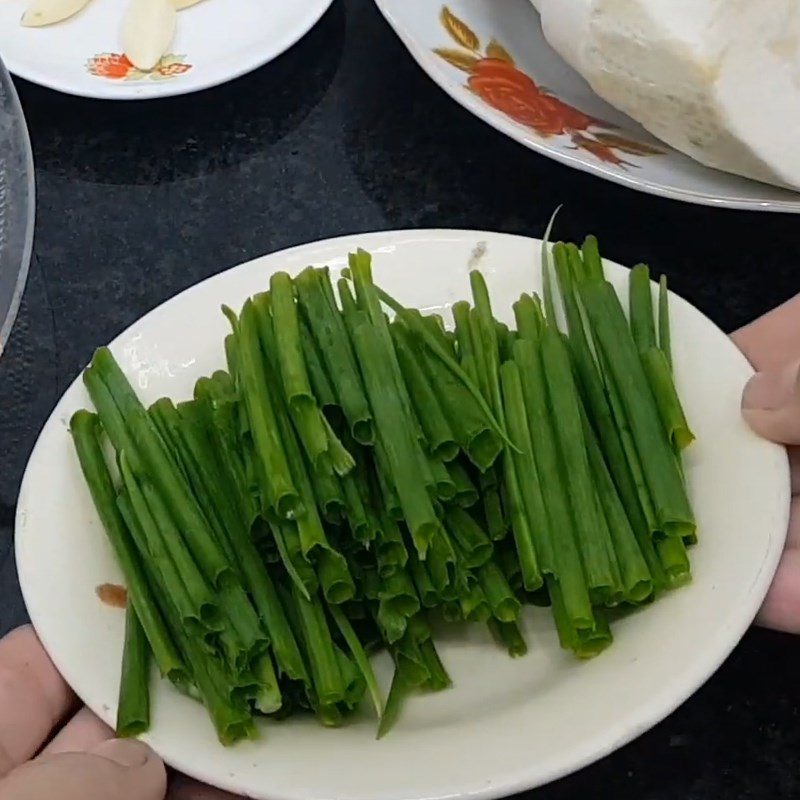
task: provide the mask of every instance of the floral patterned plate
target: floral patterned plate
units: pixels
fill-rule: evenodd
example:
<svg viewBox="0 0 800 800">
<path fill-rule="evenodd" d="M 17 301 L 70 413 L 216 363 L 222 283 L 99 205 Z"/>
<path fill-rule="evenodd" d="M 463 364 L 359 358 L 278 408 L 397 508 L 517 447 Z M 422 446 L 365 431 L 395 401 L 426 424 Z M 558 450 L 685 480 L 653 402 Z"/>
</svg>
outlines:
<svg viewBox="0 0 800 800">
<path fill-rule="evenodd" d="M 0 4 L 0 51 L 9 70 L 14 74 L 45 86 L 70 94 L 107 99 L 146 99 L 193 92 L 231 80 L 268 62 L 290 47 L 314 25 L 330 4 L 330 0 L 207 0 L 179 13 L 178 25 L 170 53 L 150 72 L 139 71 L 122 55 L 119 40 L 120 23 L 129 0 L 94 0 L 81 12 L 70 20 L 45 28 L 23 28 L 19 22 L 28 0 L 3 0 Z"/>
<path fill-rule="evenodd" d="M 428 0 L 376 0 L 377 5 L 422 69 L 457 102 L 490 125 L 533 150 L 568 165 L 638 190 L 683 201 L 720 207 L 800 213 L 800 194 L 707 168 L 652 138 L 636 123 L 597 97 L 585 82 L 549 46 L 543 37 L 538 14 L 529 0 L 450 0 L 448 6 Z"/>
</svg>

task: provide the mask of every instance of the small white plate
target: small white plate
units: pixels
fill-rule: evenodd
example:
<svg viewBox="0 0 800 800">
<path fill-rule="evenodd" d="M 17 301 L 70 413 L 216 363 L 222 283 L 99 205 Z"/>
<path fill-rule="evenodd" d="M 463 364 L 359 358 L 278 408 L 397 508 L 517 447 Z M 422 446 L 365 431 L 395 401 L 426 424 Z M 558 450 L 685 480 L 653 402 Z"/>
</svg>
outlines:
<svg viewBox="0 0 800 800">
<path fill-rule="evenodd" d="M 800 194 L 707 168 L 654 139 L 636 123 L 597 97 L 585 81 L 550 48 L 543 36 L 539 16 L 529 0 L 448 0 L 447 6 L 428 0 L 375 0 L 378 7 L 417 62 L 434 81 L 458 103 L 496 129 L 533 150 L 568 165 L 634 189 L 687 202 L 729 208 L 800 213 Z"/>
<path fill-rule="evenodd" d="M 122 54 L 119 35 L 122 17 L 129 0 L 92 0 L 87 7 L 73 18 L 45 28 L 25 28 L 20 25 L 20 19 L 27 5 L 27 0 L 1 0 L 0 5 L 0 52 L 9 70 L 15 75 L 65 93 L 95 98 L 123 100 L 156 98 L 193 92 L 226 82 L 262 66 L 289 48 L 315 25 L 333 0 L 206 0 L 179 13 L 176 34 L 169 52 L 151 73 L 138 72 Z"/>
<path fill-rule="evenodd" d="M 514 661 L 490 642 L 481 625 L 452 630 L 436 641 L 455 685 L 451 690 L 410 700 L 396 727 L 384 740 L 375 741 L 375 722 L 367 712 L 343 729 L 327 730 L 308 718 L 264 725 L 262 741 L 221 748 L 203 708 L 160 681 L 155 691 L 153 728 L 145 739 L 173 766 L 200 779 L 250 797 L 274 800 L 417 800 L 502 797 L 542 784 L 606 755 L 659 721 L 697 689 L 723 661 L 751 623 L 769 585 L 784 543 L 790 495 L 786 453 L 754 436 L 740 419 L 739 394 L 752 371 L 734 345 L 697 310 L 675 296 L 672 306 L 674 352 L 680 389 L 697 438 L 686 467 L 699 523 L 700 544 L 691 551 L 695 582 L 616 624 L 614 646 L 595 660 L 581 664 L 560 649 L 547 609 L 530 609 L 524 620 L 530 655 Z M 226 322 L 219 310 L 221 302 L 237 306 L 267 285 L 271 272 L 327 264 L 335 271 L 345 265 L 347 253 L 360 246 L 374 253 L 376 280 L 405 304 L 445 310 L 469 293 L 468 269 L 477 261 L 488 282 L 496 314 L 511 323 L 511 304 L 521 291 L 538 288 L 540 242 L 528 238 L 474 231 L 434 230 L 361 234 L 293 248 L 246 263 L 189 289 L 143 317 L 110 345 L 145 403 L 162 396 L 189 397 L 196 378 L 222 366 Z M 90 708 L 112 725 L 115 718 L 125 615 L 99 602 L 95 587 L 122 580 L 84 484 L 66 427 L 73 411 L 90 403 L 79 379 L 68 389 L 45 426 L 28 464 L 17 507 L 16 550 L 20 581 L 32 622 L 58 668 Z M 608 263 L 608 275 L 623 292 L 627 271 Z M 388 682 L 387 661 L 378 659 L 379 679 Z"/>
</svg>

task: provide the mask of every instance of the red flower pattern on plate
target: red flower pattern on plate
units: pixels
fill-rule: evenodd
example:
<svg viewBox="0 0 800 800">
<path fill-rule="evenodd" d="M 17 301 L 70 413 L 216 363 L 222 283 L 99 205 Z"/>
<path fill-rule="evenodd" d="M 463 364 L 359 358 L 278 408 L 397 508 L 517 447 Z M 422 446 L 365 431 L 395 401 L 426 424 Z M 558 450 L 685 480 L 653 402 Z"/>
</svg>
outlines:
<svg viewBox="0 0 800 800">
<path fill-rule="evenodd" d="M 100 53 L 87 61 L 87 70 L 93 75 L 114 80 L 125 79 L 135 67 L 124 54 L 106 53 Z"/>
<path fill-rule="evenodd" d="M 587 151 L 599 160 L 623 169 L 636 165 L 621 158 L 617 152 L 637 156 L 657 155 L 663 152 L 649 144 L 641 143 L 611 132 L 615 126 L 587 114 L 563 101 L 539 85 L 528 75 L 517 67 L 511 54 L 495 38 L 482 50 L 479 37 L 445 5 L 440 12 L 440 22 L 458 47 L 435 48 L 434 52 L 451 65 L 467 73 L 467 88 L 488 105 L 517 122 L 533 130 L 542 137 L 569 136 L 571 144 L 566 147 Z"/>
<path fill-rule="evenodd" d="M 134 66 L 124 54 L 110 53 L 100 53 L 87 60 L 86 67 L 89 73 L 98 77 L 113 80 L 135 81 L 140 80 L 164 80 L 177 77 L 191 70 L 193 65 L 186 63 L 183 55 L 168 54 L 163 57 L 152 71 L 140 70 Z"/>
</svg>

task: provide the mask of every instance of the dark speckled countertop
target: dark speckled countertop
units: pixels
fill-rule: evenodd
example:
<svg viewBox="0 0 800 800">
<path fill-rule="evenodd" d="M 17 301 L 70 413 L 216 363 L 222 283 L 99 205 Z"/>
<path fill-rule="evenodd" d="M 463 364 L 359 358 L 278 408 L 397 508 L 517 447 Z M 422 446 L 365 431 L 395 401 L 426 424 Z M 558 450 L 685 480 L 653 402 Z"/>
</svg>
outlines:
<svg viewBox="0 0 800 800">
<path fill-rule="evenodd" d="M 567 169 L 522 148 L 463 111 L 421 73 L 369 0 L 337 0 L 315 29 L 279 60 L 233 83 L 200 94 L 149 103 L 106 103 L 72 98 L 17 82 L 33 141 L 38 187 L 38 208 L 34 256 L 20 315 L 0 364 L 0 635 L 26 619 L 16 580 L 12 548 L 14 508 L 22 471 L 37 434 L 55 403 L 97 345 L 107 341 L 149 309 L 198 280 L 269 251 L 338 234 L 388 228 L 465 227 L 540 235 L 555 204 L 564 203 L 558 234 L 565 239 L 596 231 L 608 256 L 625 264 L 645 260 L 669 277 L 673 287 L 729 332 L 800 290 L 799 217 L 712 210 L 649 197 Z M 602 762 L 535 793 L 542 800 L 574 798 L 636 798 L 640 800 L 776 799 L 800 796 L 800 639 L 752 629 L 717 675 L 664 723 Z M 671 658 L 668 641 L 662 657 Z"/>
</svg>

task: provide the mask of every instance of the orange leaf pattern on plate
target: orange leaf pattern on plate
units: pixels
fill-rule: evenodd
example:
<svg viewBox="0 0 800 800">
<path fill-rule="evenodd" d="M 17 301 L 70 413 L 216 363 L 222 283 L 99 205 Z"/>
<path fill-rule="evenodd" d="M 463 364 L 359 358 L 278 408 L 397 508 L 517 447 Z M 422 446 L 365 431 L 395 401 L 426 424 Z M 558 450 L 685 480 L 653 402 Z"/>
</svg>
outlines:
<svg viewBox="0 0 800 800">
<path fill-rule="evenodd" d="M 457 44 L 472 51 L 478 51 L 480 46 L 480 42 L 476 34 L 461 20 L 453 14 L 447 6 L 443 6 L 440 15 L 440 19 L 443 26 Z"/>
<path fill-rule="evenodd" d="M 589 153 L 600 161 L 622 169 L 636 165 L 622 159 L 616 151 L 627 155 L 642 157 L 658 155 L 664 152 L 652 145 L 636 141 L 610 131 L 615 126 L 587 114 L 558 98 L 517 67 L 511 53 L 496 39 L 492 37 L 482 53 L 478 35 L 447 7 L 443 6 L 440 13 L 440 20 L 447 33 L 461 48 L 436 48 L 433 52 L 452 66 L 468 74 L 466 88 L 488 105 L 518 123 L 531 129 L 544 139 L 559 136 L 569 137 L 568 149 L 578 149 Z"/>
<path fill-rule="evenodd" d="M 621 159 L 610 145 L 605 144 L 592 137 L 577 132 L 572 134 L 571 138 L 575 149 L 582 149 L 592 154 L 599 160 L 605 163 L 609 163 L 624 170 L 627 167 L 635 167 L 636 165 Z"/>
<path fill-rule="evenodd" d="M 651 144 L 632 140 L 614 133 L 602 131 L 594 134 L 595 138 L 602 143 L 619 150 L 627 154 L 643 156 L 650 155 L 661 155 L 665 151 Z"/>
<path fill-rule="evenodd" d="M 164 55 L 154 69 L 148 72 L 137 69 L 124 54 L 110 53 L 99 53 L 86 61 L 86 68 L 89 73 L 95 76 L 111 80 L 137 81 L 146 80 L 163 80 L 173 78 L 185 73 L 192 69 L 192 65 L 185 62 L 186 56 L 182 55 L 170 54 Z"/>
<path fill-rule="evenodd" d="M 163 60 L 153 71 L 150 77 L 154 80 L 162 80 L 176 77 L 189 71 L 193 66 L 182 63 L 163 63 Z"/>
<path fill-rule="evenodd" d="M 514 61 L 510 54 L 496 39 L 492 38 L 485 50 L 487 57 L 500 60 L 505 61 L 513 65 Z"/>
<path fill-rule="evenodd" d="M 476 65 L 479 59 L 476 55 L 452 48 L 436 48 L 434 52 L 451 65 L 465 72 L 470 73 Z"/>
</svg>

